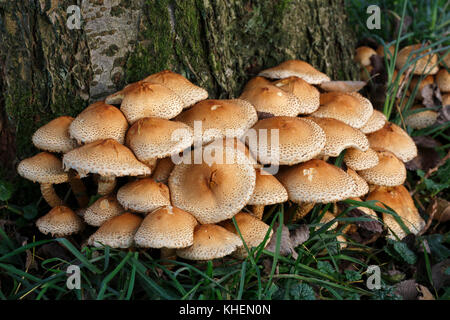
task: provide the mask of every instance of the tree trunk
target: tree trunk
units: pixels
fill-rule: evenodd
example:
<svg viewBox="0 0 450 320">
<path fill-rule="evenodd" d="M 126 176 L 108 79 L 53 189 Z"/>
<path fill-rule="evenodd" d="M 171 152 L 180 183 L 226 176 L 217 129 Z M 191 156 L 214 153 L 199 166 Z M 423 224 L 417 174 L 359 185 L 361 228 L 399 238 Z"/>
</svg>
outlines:
<svg viewBox="0 0 450 320">
<path fill-rule="evenodd" d="M 275 65 L 287 59 L 298 58 L 307 61 L 334 79 L 353 79 L 358 75 L 352 61 L 355 42 L 353 32 L 347 23 L 343 0 L 280 0 L 276 1 L 224 0 L 134 0 L 130 1 L 112 0 L 30 0 L 14 1 L 0 0 L 0 161 L 11 173 L 16 161 L 37 152 L 31 144 L 31 135 L 40 126 L 60 115 L 75 116 L 90 103 L 101 99 L 130 82 L 137 81 L 150 74 L 166 69 L 181 73 L 193 82 L 207 89 L 211 98 L 237 97 L 247 81 L 261 70 Z M 81 10 L 81 29 L 72 29 L 67 26 L 67 20 L 74 16 L 66 9 L 75 3 Z"/>
</svg>

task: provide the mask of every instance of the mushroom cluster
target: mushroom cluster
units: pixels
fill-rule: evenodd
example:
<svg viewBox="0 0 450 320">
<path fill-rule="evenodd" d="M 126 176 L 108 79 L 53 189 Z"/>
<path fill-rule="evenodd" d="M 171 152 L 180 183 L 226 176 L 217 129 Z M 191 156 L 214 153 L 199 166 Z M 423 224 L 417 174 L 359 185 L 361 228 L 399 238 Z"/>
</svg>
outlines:
<svg viewBox="0 0 450 320">
<path fill-rule="evenodd" d="M 33 136 L 33 144 L 43 152 L 20 162 L 17 172 L 25 178 L 40 183 L 43 197 L 53 209 L 35 222 L 41 232 L 55 236 L 65 236 L 82 231 L 86 224 L 98 228 L 87 240 L 87 245 L 98 246 L 106 245 L 116 248 L 160 248 L 162 257 L 176 256 L 193 260 L 208 260 L 228 255 L 243 258 L 248 254 L 247 248 L 258 246 L 273 233 L 262 219 L 265 206 L 291 201 L 300 205 L 296 218 L 304 216 L 317 203 L 333 203 L 346 199 L 361 199 L 371 190 L 367 198 L 379 200 L 395 210 L 403 221 L 412 224 L 414 233 L 423 223 L 406 189 L 402 186 L 406 176 L 405 163 L 417 155 L 415 144 L 402 128 L 388 122 L 382 113 L 373 109 L 371 102 L 357 92 L 362 86 L 353 82 L 333 81 L 304 61 L 290 60 L 262 72 L 248 82 L 240 96 L 234 99 L 208 99 L 207 91 L 195 85 L 179 74 L 166 70 L 129 85 L 101 101 L 91 104 L 76 117 L 60 117 L 39 128 Z M 55 192 L 53 184 L 69 183 L 81 209 L 73 211 Z M 87 176 L 97 183 L 98 199 L 91 204 L 83 180 Z M 394 220 L 385 214 L 384 221 L 399 237 L 404 236 Z M 331 163 L 329 159 L 339 156 L 345 150 L 345 170 Z M 376 217 L 374 211 L 367 211 L 369 216 Z"/>
</svg>

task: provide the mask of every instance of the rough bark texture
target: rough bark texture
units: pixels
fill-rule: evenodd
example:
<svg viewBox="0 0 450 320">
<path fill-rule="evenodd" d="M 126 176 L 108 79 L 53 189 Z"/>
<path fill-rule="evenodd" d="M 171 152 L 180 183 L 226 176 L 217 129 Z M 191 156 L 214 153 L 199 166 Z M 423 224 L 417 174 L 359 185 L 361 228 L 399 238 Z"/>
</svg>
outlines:
<svg viewBox="0 0 450 320">
<path fill-rule="evenodd" d="M 130 82 L 136 81 L 152 73 L 167 69 L 180 73 L 209 91 L 210 97 L 221 98 L 238 96 L 246 82 L 259 71 L 291 58 L 304 59 L 334 79 L 355 79 L 357 75 L 352 59 L 355 42 L 353 33 L 347 22 L 342 0 L 274 0 L 270 1 L 228 0 L 133 0 L 129 1 L 113 0 L 30 0 L 14 1 L 0 0 L 0 160 L 5 173 L 12 173 L 16 161 L 36 152 L 31 143 L 31 135 L 40 126 L 59 115 L 75 116 L 91 102 L 99 100 Z M 81 29 L 69 29 L 65 23 L 70 16 L 66 11 L 69 6 L 75 4 L 81 8 Z"/>
</svg>

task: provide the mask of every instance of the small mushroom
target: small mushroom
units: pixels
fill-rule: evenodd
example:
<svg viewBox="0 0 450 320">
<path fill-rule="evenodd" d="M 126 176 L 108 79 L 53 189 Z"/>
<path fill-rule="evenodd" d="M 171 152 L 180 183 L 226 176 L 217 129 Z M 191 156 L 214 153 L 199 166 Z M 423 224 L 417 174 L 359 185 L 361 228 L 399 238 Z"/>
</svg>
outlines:
<svg viewBox="0 0 450 320">
<path fill-rule="evenodd" d="M 368 169 L 372 168 L 377 165 L 379 161 L 377 153 L 373 149 L 369 148 L 365 151 L 362 151 L 356 148 L 348 148 L 344 156 L 344 163 L 350 168 L 356 171 Z"/>
<path fill-rule="evenodd" d="M 420 56 L 424 56 L 417 60 L 413 65 L 414 69 L 413 74 L 419 75 L 422 74 L 428 74 L 433 75 L 437 73 L 439 69 L 437 64 L 438 58 L 434 53 L 430 54 L 430 49 L 423 50 L 422 44 L 413 45 L 407 46 L 401 49 L 398 53 L 396 61 L 396 68 L 400 70 L 407 64 L 411 62 Z M 416 51 L 421 50 L 420 53 Z"/>
<path fill-rule="evenodd" d="M 98 199 L 90 206 L 84 211 L 83 217 L 86 223 L 92 226 L 100 226 L 108 220 L 125 212 L 125 210 L 119 203 L 114 195 L 107 195 Z"/>
<path fill-rule="evenodd" d="M 361 66 L 366 67 L 371 65 L 371 62 L 370 57 L 377 54 L 377 52 L 371 48 L 367 46 L 361 46 L 356 49 L 356 53 L 354 59 Z"/>
<path fill-rule="evenodd" d="M 275 79 L 279 79 L 286 78 L 292 76 L 296 76 L 304 80 L 310 84 L 319 84 L 326 81 L 330 81 L 330 78 L 325 74 L 319 71 L 312 66 L 308 63 L 304 61 L 298 60 L 288 60 L 283 62 L 277 66 L 264 70 L 259 73 L 259 76 Z"/>
<path fill-rule="evenodd" d="M 302 79 L 298 77 L 293 76 L 287 78 L 281 79 L 274 82 L 273 81 L 273 85 L 281 89 L 286 92 L 292 93 L 293 95 L 297 97 L 299 104 L 299 108 L 296 115 L 301 114 L 309 114 L 315 111 L 319 108 L 320 102 L 320 94 L 319 90 Z"/>
<path fill-rule="evenodd" d="M 55 237 L 63 237 L 68 236 L 72 234 L 77 233 L 83 229 L 84 225 L 82 219 L 73 211 L 69 208 L 65 206 L 56 206 L 50 210 L 47 214 L 41 217 L 36 221 L 36 225 L 40 231 L 44 234 L 50 234 Z"/>
<path fill-rule="evenodd" d="M 446 93 L 450 92 L 450 75 L 448 71 L 444 68 L 437 73 L 436 78 L 436 83 L 438 86 L 441 93 Z"/>
<path fill-rule="evenodd" d="M 380 149 L 375 149 L 378 155 L 379 163 L 375 166 L 371 168 L 363 170 L 358 171 L 358 175 L 371 184 L 382 186 L 395 186 L 403 184 L 406 179 L 406 169 L 404 163 L 397 158 L 394 154 L 388 151 L 384 151 Z"/>
<path fill-rule="evenodd" d="M 40 149 L 51 152 L 60 153 L 65 153 L 71 150 L 77 146 L 76 140 L 71 139 L 69 132 L 69 127 L 72 122 L 74 118 L 67 116 L 62 116 L 52 120 L 48 123 L 36 130 L 32 137 L 32 141 L 35 146 Z"/>
<path fill-rule="evenodd" d="M 436 111 L 432 110 L 425 110 L 423 111 L 417 112 L 407 116 L 405 119 L 405 124 L 409 126 L 414 129 L 421 129 L 426 128 L 432 125 L 436 122 L 437 119 L 439 114 Z M 424 106 L 420 105 L 415 105 L 409 110 L 412 111 L 425 108 Z"/>
<path fill-rule="evenodd" d="M 386 117 L 384 114 L 377 110 L 373 110 L 372 114 L 368 120 L 359 130 L 365 134 L 368 134 L 376 131 L 382 129 L 385 124 L 387 121 Z"/>
</svg>

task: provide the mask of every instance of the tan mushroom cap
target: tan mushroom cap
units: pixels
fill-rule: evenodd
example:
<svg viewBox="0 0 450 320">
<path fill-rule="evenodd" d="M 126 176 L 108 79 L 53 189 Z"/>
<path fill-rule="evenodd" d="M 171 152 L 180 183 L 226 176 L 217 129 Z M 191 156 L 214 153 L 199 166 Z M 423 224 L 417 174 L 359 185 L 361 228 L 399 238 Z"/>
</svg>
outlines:
<svg viewBox="0 0 450 320">
<path fill-rule="evenodd" d="M 395 50 L 395 43 L 387 48 L 387 51 L 389 51 L 391 55 L 387 54 L 387 58 L 389 59 L 394 56 Z M 377 48 L 376 52 L 379 56 L 384 57 L 384 47 L 381 43 Z"/>
<path fill-rule="evenodd" d="M 85 109 L 74 119 L 69 128 L 70 136 L 80 143 L 88 143 L 102 139 L 116 139 L 120 144 L 124 142 L 125 135 L 128 128 L 128 123 L 123 113 L 117 108 L 103 102 L 96 102 Z"/>
<path fill-rule="evenodd" d="M 288 192 L 289 200 L 297 203 L 306 202 L 313 202 L 328 203 L 343 200 L 353 195 L 356 187 L 352 177 L 341 169 L 322 160 L 313 159 L 304 163 L 282 169 L 277 176 L 278 180 L 283 184 Z"/>
<path fill-rule="evenodd" d="M 318 224 L 315 228 L 316 231 L 323 227 L 323 226 L 329 222 L 330 222 L 335 219 L 335 216 L 331 213 L 328 211 L 327 210 L 321 219 L 319 225 Z M 338 226 L 338 221 L 335 221 L 333 224 L 328 227 L 328 231 L 336 229 Z"/>
<path fill-rule="evenodd" d="M 299 60 L 288 60 L 276 66 L 262 71 L 258 75 L 274 79 L 279 79 L 286 78 L 292 76 L 296 76 L 304 80 L 310 84 L 319 84 L 326 81 L 330 81 L 330 78 L 325 74 L 317 70 L 313 66 L 306 62 Z"/>
<path fill-rule="evenodd" d="M 413 45 L 407 46 L 401 49 L 398 53 L 396 63 L 396 68 L 400 70 L 400 69 L 404 67 L 408 61 L 409 56 L 409 63 L 421 55 L 426 55 L 415 62 L 415 68 L 412 74 L 422 74 L 429 73 L 431 76 L 437 73 L 439 69 L 437 64 L 438 58 L 436 54 L 429 54 L 430 50 L 431 49 L 423 50 L 419 53 L 410 54 L 413 51 L 418 50 L 422 48 L 422 44 Z"/>
<path fill-rule="evenodd" d="M 256 176 L 253 166 L 243 153 L 233 148 L 227 147 L 223 148 L 220 146 L 212 152 L 221 152 L 225 155 L 232 155 L 234 162 L 228 164 L 224 161 L 213 161 L 208 165 L 203 157 L 201 164 L 196 164 L 193 153 L 189 154 L 190 163 L 181 163 L 176 165 L 172 171 L 169 178 L 169 187 L 171 194 L 171 199 L 173 205 L 194 215 L 197 220 L 202 224 L 219 222 L 230 218 L 240 211 L 247 203 L 254 191 Z"/>
<path fill-rule="evenodd" d="M 41 152 L 34 156 L 23 160 L 20 162 L 17 168 L 17 172 L 23 177 L 34 182 L 42 183 L 57 184 L 68 182 L 68 173 L 64 172 L 61 160 L 54 155 L 50 153 L 46 152 Z"/>
<path fill-rule="evenodd" d="M 86 223 L 93 226 L 101 226 L 105 222 L 110 219 L 123 213 L 125 210 L 120 204 L 117 200 L 115 196 L 111 195 L 107 195 L 102 197 L 98 199 L 90 206 L 84 211 L 84 215 L 83 217 Z"/>
<path fill-rule="evenodd" d="M 193 246 L 176 250 L 176 255 L 182 258 L 192 260 L 210 260 L 223 257 L 232 253 L 239 247 L 243 245 L 241 239 L 233 233 L 220 226 L 212 224 L 204 224 L 195 226 Z"/>
<path fill-rule="evenodd" d="M 313 86 L 299 77 L 292 76 L 287 78 L 281 79 L 274 82 L 273 83 L 274 86 L 279 88 L 286 92 L 292 93 L 293 95 L 297 97 L 298 101 L 299 108 L 296 115 L 301 114 L 309 114 L 315 111 L 319 108 L 320 102 L 320 92 Z M 284 115 L 290 115 L 289 113 Z"/>
<path fill-rule="evenodd" d="M 238 99 L 224 100 L 217 100 L 211 99 L 201 101 L 179 115 L 176 120 L 184 123 L 192 128 L 201 125 L 202 133 L 202 137 L 194 136 L 194 143 L 202 141 L 203 144 L 225 137 L 241 137 L 257 120 L 257 114 L 253 106 L 245 100 Z"/>
<path fill-rule="evenodd" d="M 365 151 L 360 150 L 355 148 L 348 148 L 344 156 L 344 163 L 350 168 L 357 171 L 371 168 L 377 165 L 379 161 L 377 153 L 373 149 L 369 148 Z"/>
<path fill-rule="evenodd" d="M 382 129 L 386 122 L 387 122 L 387 118 L 386 117 L 383 113 L 379 111 L 374 109 L 372 114 L 368 120 L 359 130 L 365 134 L 368 134 L 376 131 Z"/>
<path fill-rule="evenodd" d="M 366 181 L 353 170 L 349 168 L 347 168 L 347 174 L 348 174 L 352 177 L 354 182 L 355 182 L 356 187 L 353 194 L 353 197 L 361 197 L 365 195 L 369 192 L 369 186 Z"/>
<path fill-rule="evenodd" d="M 450 93 L 442 95 L 442 104 L 443 106 L 450 105 Z"/>
<path fill-rule="evenodd" d="M 193 131 L 189 126 L 181 122 L 167 120 L 156 118 L 142 118 L 135 122 L 128 131 L 126 137 L 126 144 L 134 153 L 139 160 L 144 162 L 156 158 L 164 158 L 181 152 L 185 149 L 190 147 L 193 143 Z"/>
<path fill-rule="evenodd" d="M 282 184 L 272 175 L 266 172 L 262 169 L 256 169 L 256 181 L 254 191 L 252 195 L 247 204 L 250 205 L 267 205 L 279 203 L 282 203 L 288 200 L 288 195 L 286 190 Z"/>
<path fill-rule="evenodd" d="M 32 141 L 35 146 L 40 149 L 52 152 L 58 152 L 65 153 L 71 150 L 77 146 L 76 141 L 70 138 L 69 131 L 69 127 L 72 122 L 75 118 L 68 116 L 61 116 L 40 127 L 40 128 L 36 130 L 32 137 Z"/>
<path fill-rule="evenodd" d="M 356 49 L 356 53 L 354 59 L 356 62 L 363 66 L 367 66 L 371 65 L 371 62 L 370 57 L 377 54 L 377 52 L 373 49 L 367 46 L 361 46 Z"/>
<path fill-rule="evenodd" d="M 345 93 L 352 92 L 356 92 L 362 89 L 367 83 L 368 82 L 362 81 L 330 81 L 328 82 L 324 82 L 320 84 L 320 88 L 325 91 L 330 92 L 340 92 Z"/>
<path fill-rule="evenodd" d="M 135 235 L 135 242 L 137 246 L 149 248 L 184 248 L 192 245 L 194 241 L 194 227 L 198 224 L 195 218 L 190 214 L 178 208 L 170 206 L 165 206 L 150 213 L 146 216 Z"/>
<path fill-rule="evenodd" d="M 436 121 L 437 120 L 439 113 L 433 110 L 427 110 L 416 113 L 412 114 L 406 117 L 405 121 L 406 125 L 407 125 L 414 129 L 422 129 L 433 125 Z M 419 109 L 424 109 L 425 107 L 421 105 L 415 105 L 409 110 L 413 111 Z"/>
<path fill-rule="evenodd" d="M 427 85 L 433 84 L 435 80 L 433 75 L 429 75 L 424 78 L 422 80 L 420 76 L 414 76 L 411 80 L 410 84 L 407 91 L 408 95 L 411 95 L 416 87 L 418 85 L 415 98 L 421 100 L 423 99 L 422 93 L 421 93 L 423 88 Z"/>
<path fill-rule="evenodd" d="M 338 120 L 330 118 L 320 118 L 310 117 L 309 119 L 315 122 L 325 132 L 326 140 L 325 145 L 320 154 L 328 156 L 337 157 L 344 149 L 351 148 L 356 148 L 362 151 L 367 151 L 369 147 L 369 142 L 366 136 L 360 131 Z"/>
<path fill-rule="evenodd" d="M 273 164 L 290 165 L 309 160 L 320 154 L 325 144 L 326 139 L 324 131 L 314 122 L 310 120 L 296 117 L 284 117 L 279 116 L 260 120 L 253 126 L 252 131 L 245 135 L 250 138 L 246 142 L 252 154 L 256 155 L 259 162 L 265 164 Z M 250 140 L 252 132 L 257 135 L 258 142 Z M 278 147 L 277 144 L 277 134 L 278 136 Z"/>
<path fill-rule="evenodd" d="M 383 204 L 393 209 L 402 220 L 405 225 L 412 233 L 417 235 L 419 231 L 421 231 L 425 225 L 425 221 L 423 220 L 414 204 L 414 202 L 405 186 L 400 185 L 398 186 L 389 188 L 379 187 L 373 190 L 368 196 L 366 200 L 378 200 L 384 204 L 377 203 L 375 204 L 380 207 L 386 208 Z M 392 215 L 387 213 L 383 213 L 383 221 L 388 228 L 392 229 L 397 236 L 402 239 L 407 235 Z M 396 239 L 390 229 L 388 235 L 389 238 Z"/>
<path fill-rule="evenodd" d="M 128 248 L 132 246 L 134 242 L 134 236 L 142 221 L 142 218 L 137 215 L 127 212 L 114 217 L 102 224 L 96 232 L 89 237 L 88 244 L 97 247 L 102 247 L 102 245 L 109 246 L 113 248 Z"/>
<path fill-rule="evenodd" d="M 248 213 L 241 212 L 235 215 L 235 220 L 243 239 L 249 250 L 253 247 L 259 246 L 263 241 L 270 228 L 267 224 Z M 229 231 L 239 236 L 237 229 L 236 229 L 232 220 L 228 220 L 223 223 L 223 227 Z M 247 250 L 246 250 L 244 244 L 233 253 L 233 255 L 239 258 L 244 258 L 248 256 Z M 269 241 L 273 233 L 271 229 L 266 243 L 266 247 L 269 243 Z"/>
<path fill-rule="evenodd" d="M 412 138 L 401 128 L 393 123 L 387 122 L 383 128 L 367 135 L 371 148 L 378 148 L 392 152 L 394 155 L 404 162 L 408 162 L 417 156 L 417 148 Z"/>
<path fill-rule="evenodd" d="M 117 194 L 117 198 L 120 204 L 127 210 L 143 213 L 148 213 L 153 211 L 160 207 L 170 205 L 170 195 L 169 188 L 164 184 L 156 181 L 151 178 L 143 178 L 126 184 L 119 189 Z"/>
<path fill-rule="evenodd" d="M 148 82 L 155 83 L 163 85 L 167 87 L 177 94 L 183 100 L 184 104 L 184 109 L 200 101 L 208 98 L 208 92 L 204 89 L 200 87 L 195 85 L 191 82 L 181 75 L 173 72 L 169 70 L 165 70 L 154 74 L 153 74 L 144 79 L 143 81 Z"/>
<path fill-rule="evenodd" d="M 126 87 L 126 93 L 123 98 L 120 109 L 127 119 L 130 124 L 132 124 L 141 118 L 149 117 L 153 117 L 166 119 L 170 119 L 175 117 L 182 111 L 185 104 L 179 96 L 175 92 L 160 84 L 139 81 Z"/>
<path fill-rule="evenodd" d="M 448 71 L 444 68 L 437 73 L 436 78 L 436 84 L 438 85 L 439 89 L 442 93 L 446 93 L 450 92 L 450 75 Z"/>
<path fill-rule="evenodd" d="M 45 215 L 41 217 L 36 221 L 36 225 L 40 231 L 44 234 L 48 234 L 49 233 L 53 236 L 62 237 L 70 235 L 78 232 L 82 230 L 84 226 L 81 218 L 73 211 L 69 208 L 64 206 L 57 206 L 52 209 Z"/>
<path fill-rule="evenodd" d="M 167 157 L 162 159 L 158 160 L 157 164 L 153 172 L 151 177 L 157 182 L 160 182 L 166 184 L 168 183 L 168 179 L 172 170 L 176 164 L 172 161 L 171 157 Z"/>
<path fill-rule="evenodd" d="M 120 144 L 116 140 L 110 139 L 98 140 L 75 149 L 67 153 L 63 157 L 63 163 L 65 168 L 71 168 L 75 170 L 82 176 L 88 173 L 96 173 L 102 176 L 109 177 L 147 175 L 151 173 L 150 168 L 138 161 L 130 149 Z"/>
<path fill-rule="evenodd" d="M 320 94 L 320 103 L 321 105 L 318 110 L 311 114 L 313 115 L 311 116 L 323 118 L 331 118 L 339 120 L 355 128 L 361 128 L 366 124 L 373 112 L 373 107 L 370 101 L 358 93 L 354 92 L 347 93 L 335 92 L 328 92 Z"/>
<path fill-rule="evenodd" d="M 379 162 L 377 165 L 369 169 L 358 171 L 358 174 L 366 181 L 371 184 L 382 186 L 395 186 L 400 185 L 404 183 L 406 179 L 406 169 L 404 163 L 400 160 L 392 153 L 388 151 L 384 151 L 380 149 L 373 149 L 378 153 Z"/>
</svg>

